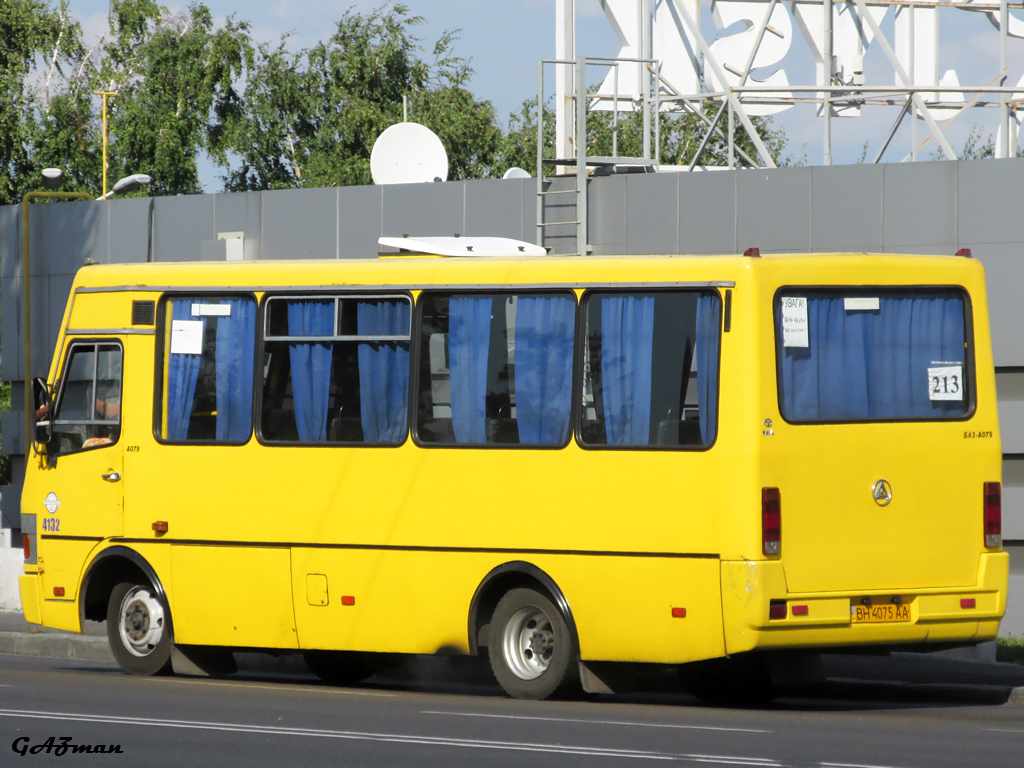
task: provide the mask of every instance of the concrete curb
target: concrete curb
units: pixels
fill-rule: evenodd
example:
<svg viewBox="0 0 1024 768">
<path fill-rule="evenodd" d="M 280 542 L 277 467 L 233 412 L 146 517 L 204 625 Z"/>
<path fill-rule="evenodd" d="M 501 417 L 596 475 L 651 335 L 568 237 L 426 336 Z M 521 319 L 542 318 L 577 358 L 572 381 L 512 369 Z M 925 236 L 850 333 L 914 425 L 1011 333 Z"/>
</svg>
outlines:
<svg viewBox="0 0 1024 768">
<path fill-rule="evenodd" d="M 114 659 L 106 638 L 81 635 L 50 632 L 0 632 L 0 653 L 105 662 L 113 663 Z"/>
</svg>

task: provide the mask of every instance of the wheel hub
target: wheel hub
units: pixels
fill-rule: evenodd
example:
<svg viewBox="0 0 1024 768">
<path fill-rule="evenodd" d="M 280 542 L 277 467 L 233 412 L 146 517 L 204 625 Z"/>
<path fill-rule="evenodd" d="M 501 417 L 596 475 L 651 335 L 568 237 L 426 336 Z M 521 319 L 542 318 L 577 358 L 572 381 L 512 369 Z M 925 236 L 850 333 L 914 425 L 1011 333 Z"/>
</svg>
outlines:
<svg viewBox="0 0 1024 768">
<path fill-rule="evenodd" d="M 119 633 L 125 649 L 136 656 L 144 657 L 152 653 L 163 637 L 164 615 L 162 605 L 147 587 L 137 586 L 130 590 L 125 596 L 121 604 Z"/>
</svg>

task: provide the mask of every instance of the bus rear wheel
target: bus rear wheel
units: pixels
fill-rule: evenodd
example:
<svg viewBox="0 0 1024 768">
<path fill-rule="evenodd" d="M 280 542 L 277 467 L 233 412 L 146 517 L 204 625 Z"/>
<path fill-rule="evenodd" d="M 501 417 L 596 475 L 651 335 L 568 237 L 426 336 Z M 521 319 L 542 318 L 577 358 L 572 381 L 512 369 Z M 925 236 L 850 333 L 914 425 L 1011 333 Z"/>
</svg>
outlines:
<svg viewBox="0 0 1024 768">
<path fill-rule="evenodd" d="M 488 636 L 488 655 L 495 678 L 508 695 L 514 698 L 539 700 L 548 698 L 569 688 L 577 678 L 575 643 L 564 617 L 551 600 L 540 592 L 529 588 L 517 588 L 506 593 L 497 604 L 490 622 Z"/>
<path fill-rule="evenodd" d="M 171 649 L 170 614 L 162 598 L 153 587 L 146 583 L 123 582 L 114 586 L 108 603 L 107 618 L 108 640 L 115 659 L 124 671 L 135 675 L 148 676 L 169 672 L 171 663 Z"/>
</svg>

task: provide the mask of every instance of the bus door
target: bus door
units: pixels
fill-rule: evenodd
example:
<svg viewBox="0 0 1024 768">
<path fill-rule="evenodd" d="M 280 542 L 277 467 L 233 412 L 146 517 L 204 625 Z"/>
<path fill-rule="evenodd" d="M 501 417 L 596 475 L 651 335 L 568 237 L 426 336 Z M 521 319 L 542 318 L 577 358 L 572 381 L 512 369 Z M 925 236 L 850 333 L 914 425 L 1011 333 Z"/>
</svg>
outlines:
<svg viewBox="0 0 1024 768">
<path fill-rule="evenodd" d="M 123 345 L 118 339 L 86 340 L 72 339 L 66 344 L 61 376 L 55 387 L 52 439 L 47 449 L 47 458 L 40 460 L 41 482 L 32 484 L 38 499 L 23 499 L 23 509 L 38 516 L 38 533 L 47 543 L 43 553 L 52 553 L 52 562 L 61 568 L 42 566 L 44 596 L 73 599 L 81 567 L 88 553 L 100 540 L 123 534 L 123 457 L 121 441 L 121 408 Z"/>
</svg>

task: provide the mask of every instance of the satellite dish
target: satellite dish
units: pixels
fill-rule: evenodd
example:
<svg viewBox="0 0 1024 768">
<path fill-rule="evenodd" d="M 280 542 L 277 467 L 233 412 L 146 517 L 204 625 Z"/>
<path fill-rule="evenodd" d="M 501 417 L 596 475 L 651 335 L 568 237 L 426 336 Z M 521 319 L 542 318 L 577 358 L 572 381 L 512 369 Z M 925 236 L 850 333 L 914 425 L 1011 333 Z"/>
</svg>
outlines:
<svg viewBox="0 0 1024 768">
<path fill-rule="evenodd" d="M 513 166 L 508 169 L 504 174 L 502 178 L 505 179 L 524 179 L 531 178 L 530 174 L 525 170 L 521 168 Z"/>
<path fill-rule="evenodd" d="M 408 122 L 396 124 L 388 128 L 378 137 L 371 151 L 370 163 L 372 178 L 376 185 L 446 181 L 448 176 L 448 156 L 438 136 L 423 125 Z"/>
</svg>

